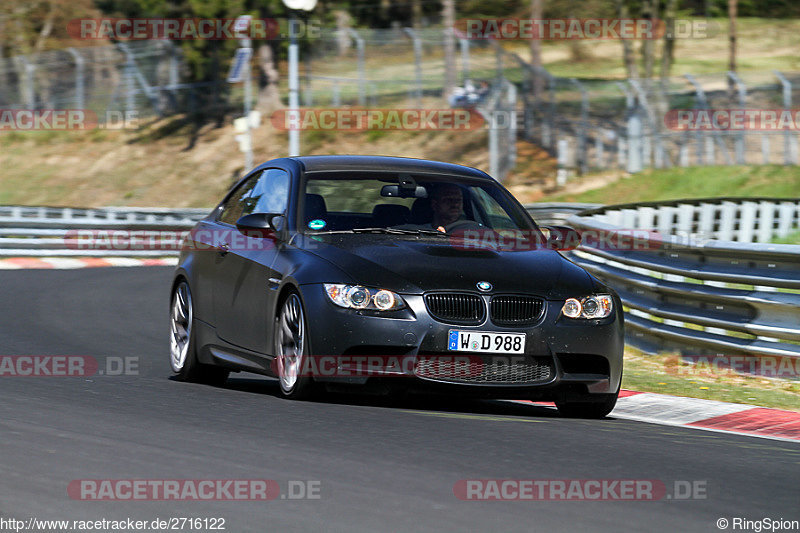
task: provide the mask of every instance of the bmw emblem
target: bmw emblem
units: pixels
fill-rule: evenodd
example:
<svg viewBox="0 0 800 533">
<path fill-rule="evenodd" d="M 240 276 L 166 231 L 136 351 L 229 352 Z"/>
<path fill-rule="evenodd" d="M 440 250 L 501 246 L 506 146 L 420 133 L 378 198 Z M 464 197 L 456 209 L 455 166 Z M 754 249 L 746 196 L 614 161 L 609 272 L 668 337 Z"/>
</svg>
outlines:
<svg viewBox="0 0 800 533">
<path fill-rule="evenodd" d="M 486 281 L 481 281 L 477 283 L 477 285 L 478 289 L 485 292 L 489 291 L 493 288 L 492 284 Z"/>
</svg>

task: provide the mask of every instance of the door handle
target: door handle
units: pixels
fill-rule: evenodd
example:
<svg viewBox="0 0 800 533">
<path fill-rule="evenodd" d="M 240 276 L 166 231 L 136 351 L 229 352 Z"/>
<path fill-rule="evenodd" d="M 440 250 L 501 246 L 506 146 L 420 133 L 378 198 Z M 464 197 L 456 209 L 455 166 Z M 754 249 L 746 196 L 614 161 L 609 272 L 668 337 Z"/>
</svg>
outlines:
<svg viewBox="0 0 800 533">
<path fill-rule="evenodd" d="M 221 243 L 220 248 L 219 246 L 218 252 L 220 256 L 224 256 L 228 254 L 229 250 L 229 245 L 226 243 Z"/>
</svg>

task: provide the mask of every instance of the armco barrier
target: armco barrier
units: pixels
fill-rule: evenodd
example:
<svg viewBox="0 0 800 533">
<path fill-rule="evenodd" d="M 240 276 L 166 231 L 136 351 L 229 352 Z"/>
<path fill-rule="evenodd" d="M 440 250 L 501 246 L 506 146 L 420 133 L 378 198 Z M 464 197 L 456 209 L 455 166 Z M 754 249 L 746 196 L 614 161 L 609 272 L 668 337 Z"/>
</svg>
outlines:
<svg viewBox="0 0 800 533">
<path fill-rule="evenodd" d="M 157 236 L 166 231 L 186 232 L 200 219 L 209 213 L 211 209 L 130 208 L 116 207 L 90 209 L 53 207 L 0 206 L 0 257 L 53 256 L 69 257 L 88 256 L 157 257 L 177 255 L 177 251 L 136 249 L 76 249 L 68 247 L 66 238 L 76 230 L 124 230 L 135 231 L 142 239 L 152 235 Z"/>
<path fill-rule="evenodd" d="M 611 206 L 585 211 L 570 217 L 567 224 L 581 231 L 613 232 L 623 228 L 654 230 L 661 234 L 651 237 L 651 244 L 638 249 L 610 250 L 583 245 L 569 254 L 570 258 L 618 291 L 626 308 L 626 331 L 628 342 L 648 352 L 676 349 L 682 353 L 702 354 L 715 353 L 759 356 L 800 357 L 800 245 L 769 244 L 770 240 L 796 231 L 800 220 L 800 199 L 744 199 L 726 198 Z"/>
</svg>

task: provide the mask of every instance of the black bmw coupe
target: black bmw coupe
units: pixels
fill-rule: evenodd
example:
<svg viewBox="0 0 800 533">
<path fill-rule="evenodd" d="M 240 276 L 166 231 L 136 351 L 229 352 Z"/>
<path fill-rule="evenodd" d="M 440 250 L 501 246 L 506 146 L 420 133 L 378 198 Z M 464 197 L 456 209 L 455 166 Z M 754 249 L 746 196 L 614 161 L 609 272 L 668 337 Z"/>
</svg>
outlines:
<svg viewBox="0 0 800 533">
<path fill-rule="evenodd" d="M 389 391 L 433 390 L 447 394 L 553 401 L 565 416 L 603 417 L 613 409 L 621 386 L 624 316 L 616 293 L 563 256 L 546 233 L 506 189 L 483 171 L 452 164 L 407 158 L 360 156 L 312 156 L 275 159 L 257 167 L 231 189 L 220 204 L 191 231 L 184 244 L 171 289 L 170 362 L 178 380 L 221 384 L 232 371 L 247 371 L 277 377 L 284 396 L 299 399 L 324 389 L 363 386 Z"/>
</svg>

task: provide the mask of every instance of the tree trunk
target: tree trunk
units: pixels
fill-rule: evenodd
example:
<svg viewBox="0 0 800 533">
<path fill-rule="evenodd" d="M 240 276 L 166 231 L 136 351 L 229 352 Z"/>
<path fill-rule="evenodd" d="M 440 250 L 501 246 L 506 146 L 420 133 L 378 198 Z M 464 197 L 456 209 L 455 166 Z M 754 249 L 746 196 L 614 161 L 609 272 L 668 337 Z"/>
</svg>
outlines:
<svg viewBox="0 0 800 533">
<path fill-rule="evenodd" d="M 449 98 L 453 91 L 456 81 L 456 72 L 454 27 L 455 21 L 455 9 L 454 0 L 443 0 L 443 11 L 442 11 L 444 27 L 445 76 L 444 83 L 444 95 L 445 99 Z"/>
<path fill-rule="evenodd" d="M 541 40 L 540 36 L 534 36 L 530 43 L 531 59 L 531 63 L 535 70 L 533 81 L 533 93 L 538 102 L 544 90 L 544 82 L 543 78 L 540 74 L 542 66 L 541 47 Z M 534 20 L 541 20 L 543 17 L 543 0 L 531 0 L 531 18 Z"/>
<path fill-rule="evenodd" d="M 654 40 L 645 38 L 642 42 L 641 49 L 643 63 L 644 77 L 646 80 L 650 80 L 653 76 L 654 64 Z M 655 0 L 644 0 L 642 3 L 642 18 L 649 21 L 652 28 L 656 18 L 655 15 Z"/>
<path fill-rule="evenodd" d="M 728 0 L 729 30 L 729 71 L 736 73 L 736 51 L 737 37 L 736 22 L 738 7 L 737 0 Z M 735 96 L 735 83 L 729 78 L 729 97 L 732 101 Z"/>
<path fill-rule="evenodd" d="M 666 0 L 663 17 L 665 24 L 665 33 L 664 35 L 661 62 L 660 76 L 662 80 L 662 85 L 666 85 L 666 81 L 670 74 L 671 68 L 674 61 L 674 52 L 675 40 L 674 36 L 675 26 L 675 14 L 677 6 L 677 0 Z"/>
<path fill-rule="evenodd" d="M 279 79 L 279 73 L 275 65 L 273 49 L 269 44 L 265 43 L 258 46 L 259 86 L 259 92 L 257 100 L 257 106 L 259 111 L 266 116 L 282 106 L 278 87 Z"/>
<path fill-rule="evenodd" d="M 631 40 L 627 39 L 620 39 L 623 49 L 623 59 L 626 71 L 627 77 L 635 79 L 639 77 L 638 68 Z M 626 0 L 615 0 L 618 16 L 622 20 L 630 18 L 630 12 L 626 3 Z"/>
<path fill-rule="evenodd" d="M 412 14 L 412 28 L 416 29 L 420 28 L 422 19 L 422 11 L 421 0 L 411 0 Z"/>
</svg>

